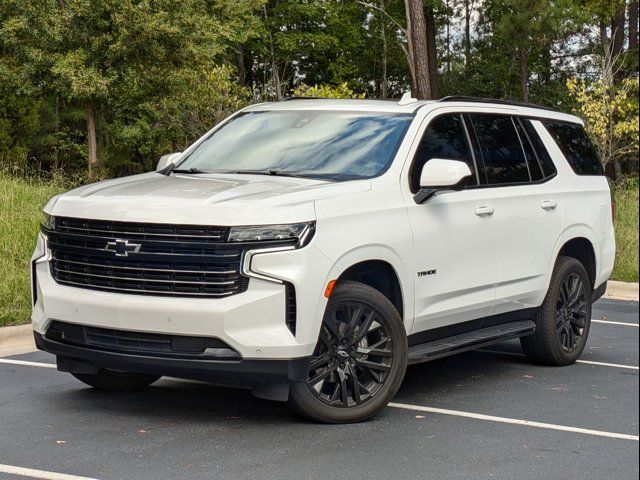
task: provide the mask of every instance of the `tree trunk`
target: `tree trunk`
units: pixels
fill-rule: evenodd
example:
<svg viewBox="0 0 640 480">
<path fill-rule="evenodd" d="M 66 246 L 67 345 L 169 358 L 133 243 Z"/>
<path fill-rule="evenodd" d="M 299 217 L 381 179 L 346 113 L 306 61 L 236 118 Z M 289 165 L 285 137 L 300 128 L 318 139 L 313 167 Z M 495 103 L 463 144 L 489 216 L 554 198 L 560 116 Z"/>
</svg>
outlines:
<svg viewBox="0 0 640 480">
<path fill-rule="evenodd" d="M 433 97 L 430 80 L 426 25 L 422 0 L 405 0 L 407 23 L 407 33 L 409 38 L 410 56 L 413 66 L 412 70 L 415 78 L 415 86 L 413 94 L 417 99 L 432 99 Z"/>
<path fill-rule="evenodd" d="M 612 39 L 611 46 L 612 59 L 616 65 L 623 50 L 625 37 L 625 23 L 626 11 L 624 3 L 616 13 L 612 20 L 611 29 L 611 35 Z M 621 79 L 624 74 L 621 68 L 615 68 L 614 80 L 617 82 Z"/>
<path fill-rule="evenodd" d="M 437 58 L 436 36 L 437 30 L 435 22 L 435 14 L 433 5 L 431 2 L 426 8 L 425 13 L 425 17 L 427 41 L 428 55 L 429 77 L 431 92 L 431 98 L 433 99 L 438 98 Z"/>
<path fill-rule="evenodd" d="M 599 32 L 601 45 L 604 50 L 608 50 L 610 48 L 609 44 L 610 42 L 608 37 L 606 24 L 604 22 L 600 22 L 599 25 Z"/>
<path fill-rule="evenodd" d="M 385 100 L 388 96 L 388 74 L 387 70 L 388 66 L 388 46 L 386 34 L 386 28 L 385 24 L 386 20 L 384 15 L 385 14 L 381 13 L 380 17 L 381 27 L 382 50 L 381 67 L 382 70 L 381 75 L 381 82 L 380 84 L 381 98 Z M 385 5 L 384 0 L 379 0 L 379 5 L 381 12 L 385 11 Z"/>
<path fill-rule="evenodd" d="M 96 168 L 98 163 L 95 121 L 94 109 L 92 101 L 90 100 L 85 103 L 85 108 L 87 127 L 88 164 L 88 175 L 90 179 L 93 178 L 96 173 Z"/>
<path fill-rule="evenodd" d="M 630 2 L 628 6 L 628 16 L 629 26 L 628 30 L 629 42 L 629 49 L 634 50 L 638 48 L 638 10 L 639 4 L 637 0 Z"/>
<path fill-rule="evenodd" d="M 246 85 L 246 73 L 245 66 L 244 51 L 242 46 L 238 45 L 236 50 L 237 58 L 237 75 L 240 86 L 245 87 Z"/>
<path fill-rule="evenodd" d="M 464 0 L 465 17 L 464 38 L 464 49 L 465 67 L 468 67 L 470 63 L 470 52 L 471 48 L 470 27 L 471 5 L 471 0 Z"/>
<path fill-rule="evenodd" d="M 273 36 L 269 30 L 269 48 L 271 63 L 271 75 L 275 90 L 276 96 L 276 100 L 278 101 L 282 100 L 282 90 L 278 67 L 275 55 L 275 51 L 274 47 Z M 267 19 L 267 10 L 266 3 L 263 7 L 264 14 L 264 18 Z"/>
<path fill-rule="evenodd" d="M 528 81 L 527 58 L 527 54 L 526 49 L 523 45 L 518 47 L 519 61 L 519 66 L 520 88 L 520 95 L 523 102 L 529 102 L 528 93 Z"/>
<path fill-rule="evenodd" d="M 450 26 L 451 22 L 448 16 L 446 27 L 446 43 L 447 73 L 450 78 L 451 72 L 451 41 Z M 445 4 L 448 11 L 449 7 L 449 0 L 446 0 Z"/>
</svg>

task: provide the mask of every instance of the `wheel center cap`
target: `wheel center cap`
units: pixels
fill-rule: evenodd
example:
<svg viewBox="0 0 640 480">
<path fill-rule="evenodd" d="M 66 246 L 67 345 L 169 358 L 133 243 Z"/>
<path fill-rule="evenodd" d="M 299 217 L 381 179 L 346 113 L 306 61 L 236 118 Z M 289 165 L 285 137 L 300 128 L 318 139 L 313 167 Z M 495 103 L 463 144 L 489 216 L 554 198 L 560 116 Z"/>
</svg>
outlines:
<svg viewBox="0 0 640 480">
<path fill-rule="evenodd" d="M 339 347 L 336 353 L 339 358 L 344 359 L 348 359 L 350 355 L 349 356 L 349 352 L 344 349 L 343 347 Z"/>
</svg>

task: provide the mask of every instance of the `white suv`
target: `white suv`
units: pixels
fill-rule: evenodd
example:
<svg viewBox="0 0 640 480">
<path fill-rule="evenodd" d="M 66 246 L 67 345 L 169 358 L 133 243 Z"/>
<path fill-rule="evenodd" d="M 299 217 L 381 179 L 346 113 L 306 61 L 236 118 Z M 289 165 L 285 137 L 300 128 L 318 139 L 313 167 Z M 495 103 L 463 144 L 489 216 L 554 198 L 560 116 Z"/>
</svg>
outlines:
<svg viewBox="0 0 640 480">
<path fill-rule="evenodd" d="M 386 101 L 297 99 L 251 106 L 223 121 L 183 153 L 163 157 L 156 172 L 91 184 L 56 197 L 47 204 L 32 263 L 33 325 L 38 348 L 57 355 L 57 366 L 96 388 L 117 391 L 143 388 L 164 375 L 250 387 L 257 397 L 289 401 L 307 416 L 322 422 L 351 422 L 365 419 L 382 410 L 398 390 L 407 366 L 519 336 L 525 353 L 534 361 L 552 365 L 571 365 L 583 352 L 589 331 L 592 303 L 603 294 L 615 260 L 611 190 L 579 118 L 542 107 L 452 96 L 438 101 Z"/>
</svg>

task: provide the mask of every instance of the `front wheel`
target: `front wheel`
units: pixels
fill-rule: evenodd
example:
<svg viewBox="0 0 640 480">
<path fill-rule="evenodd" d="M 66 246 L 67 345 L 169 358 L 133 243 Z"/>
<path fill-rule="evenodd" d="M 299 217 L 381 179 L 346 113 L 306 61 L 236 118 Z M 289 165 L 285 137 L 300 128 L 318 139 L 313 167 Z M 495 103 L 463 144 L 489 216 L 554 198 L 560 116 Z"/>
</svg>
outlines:
<svg viewBox="0 0 640 480">
<path fill-rule="evenodd" d="M 291 385 L 290 400 L 294 407 L 309 418 L 326 423 L 349 423 L 362 421 L 374 415 L 384 408 L 396 393 L 403 379 L 407 363 L 407 336 L 399 313 L 390 301 L 377 290 L 356 281 L 343 281 L 335 287 L 326 309 L 317 345 L 310 363 L 307 381 Z"/>
</svg>

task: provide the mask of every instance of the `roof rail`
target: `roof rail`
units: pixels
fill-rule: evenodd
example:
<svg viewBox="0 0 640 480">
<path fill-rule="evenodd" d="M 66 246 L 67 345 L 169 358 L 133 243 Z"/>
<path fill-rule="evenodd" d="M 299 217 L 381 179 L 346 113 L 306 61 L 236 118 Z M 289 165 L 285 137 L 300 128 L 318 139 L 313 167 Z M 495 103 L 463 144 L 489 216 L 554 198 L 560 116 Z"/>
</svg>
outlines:
<svg viewBox="0 0 640 480">
<path fill-rule="evenodd" d="M 321 97 L 305 96 L 291 96 L 289 97 L 285 97 L 280 100 L 281 102 L 295 100 L 320 100 L 325 99 Z"/>
<path fill-rule="evenodd" d="M 466 102 L 489 103 L 494 104 L 527 107 L 541 109 L 550 111 L 559 112 L 559 110 L 552 107 L 528 103 L 505 100 L 497 99 L 491 99 L 479 97 L 465 96 L 447 96 L 438 100 L 438 102 L 448 102 L 457 101 Z"/>
</svg>

